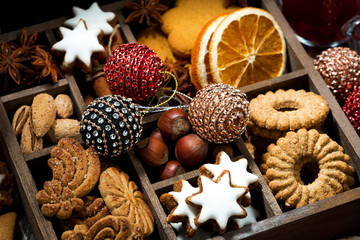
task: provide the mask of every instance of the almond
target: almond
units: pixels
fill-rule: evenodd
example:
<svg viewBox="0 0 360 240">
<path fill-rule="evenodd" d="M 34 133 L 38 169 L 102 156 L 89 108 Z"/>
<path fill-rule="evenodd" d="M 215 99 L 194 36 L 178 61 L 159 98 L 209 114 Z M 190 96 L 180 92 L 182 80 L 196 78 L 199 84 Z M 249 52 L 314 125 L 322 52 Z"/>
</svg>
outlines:
<svg viewBox="0 0 360 240">
<path fill-rule="evenodd" d="M 33 102 L 31 106 L 31 114 L 33 130 L 36 136 L 40 137 L 44 136 L 54 123 L 56 116 L 56 110 L 54 98 L 50 95 L 46 93 L 43 93 L 36 95 L 33 100 Z"/>
<path fill-rule="evenodd" d="M 68 95 L 64 94 L 59 94 L 55 99 L 56 113 L 58 118 L 64 118 L 62 119 L 68 118 L 73 115 L 73 104 L 71 99 Z"/>
<path fill-rule="evenodd" d="M 15 113 L 12 122 L 13 132 L 14 130 L 15 135 L 17 135 L 21 133 L 24 125 L 29 117 L 31 112 L 31 110 L 30 106 L 24 105 L 23 104 Z"/>
<path fill-rule="evenodd" d="M 34 133 L 30 123 L 30 118 L 28 118 L 22 129 L 21 136 L 21 141 L 20 143 L 23 155 L 24 154 L 29 154 L 37 151 L 42 149 L 43 147 L 43 141 L 42 137 L 37 137 Z"/>
<path fill-rule="evenodd" d="M 72 138 L 78 141 L 82 140 L 81 139 L 80 128 L 80 123 L 78 120 L 74 119 L 56 119 L 48 132 L 46 136 L 53 144 L 57 144 L 60 139 L 65 138 Z"/>
</svg>

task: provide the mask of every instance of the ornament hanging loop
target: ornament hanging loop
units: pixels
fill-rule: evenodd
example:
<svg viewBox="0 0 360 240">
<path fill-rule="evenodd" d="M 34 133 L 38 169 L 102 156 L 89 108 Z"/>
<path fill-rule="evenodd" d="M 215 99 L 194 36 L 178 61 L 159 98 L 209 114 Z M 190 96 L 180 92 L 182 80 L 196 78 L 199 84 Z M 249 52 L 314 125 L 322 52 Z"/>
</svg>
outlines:
<svg viewBox="0 0 360 240">
<path fill-rule="evenodd" d="M 187 95 L 177 91 L 178 85 L 178 81 L 174 74 L 171 73 L 167 71 L 162 71 L 159 73 L 163 74 L 167 74 L 169 75 L 173 78 L 175 82 L 175 86 L 174 90 L 168 90 L 166 91 L 170 91 L 173 93 L 169 96 L 162 96 L 160 97 L 158 102 L 163 99 L 166 99 L 154 106 L 144 106 L 138 105 L 136 106 L 140 109 L 144 109 L 143 110 L 142 118 L 146 113 L 152 113 L 165 111 L 169 109 L 176 108 L 188 108 L 189 105 L 166 106 L 161 106 L 167 103 L 172 99 L 176 99 L 174 95 L 179 94 L 191 100 L 192 98 L 188 96 Z M 163 91 L 166 89 L 160 89 L 154 96 L 151 100 L 150 103 L 153 101 L 161 90 Z M 179 100 L 179 104 L 181 104 L 180 102 Z"/>
</svg>

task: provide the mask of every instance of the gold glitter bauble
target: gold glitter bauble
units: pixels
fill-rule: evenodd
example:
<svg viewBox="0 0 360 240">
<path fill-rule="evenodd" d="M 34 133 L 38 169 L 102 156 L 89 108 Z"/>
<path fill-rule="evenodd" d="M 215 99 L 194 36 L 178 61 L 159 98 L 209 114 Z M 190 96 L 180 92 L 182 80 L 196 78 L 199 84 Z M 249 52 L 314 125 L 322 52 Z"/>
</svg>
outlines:
<svg viewBox="0 0 360 240">
<path fill-rule="evenodd" d="M 189 120 L 192 125 L 195 132 L 200 136 L 210 142 L 219 143 L 227 143 L 239 138 L 244 131 L 249 118 L 249 103 L 247 99 L 246 94 L 231 86 L 226 84 L 211 84 L 198 91 L 196 95 L 192 100 L 189 107 Z"/>
<path fill-rule="evenodd" d="M 355 86 L 360 86 L 360 56 L 354 51 L 348 48 L 344 47 L 335 47 L 333 48 L 329 48 L 325 50 L 314 59 L 314 66 L 319 72 L 337 100 L 341 102 L 345 101 L 347 97 L 353 90 Z"/>
</svg>

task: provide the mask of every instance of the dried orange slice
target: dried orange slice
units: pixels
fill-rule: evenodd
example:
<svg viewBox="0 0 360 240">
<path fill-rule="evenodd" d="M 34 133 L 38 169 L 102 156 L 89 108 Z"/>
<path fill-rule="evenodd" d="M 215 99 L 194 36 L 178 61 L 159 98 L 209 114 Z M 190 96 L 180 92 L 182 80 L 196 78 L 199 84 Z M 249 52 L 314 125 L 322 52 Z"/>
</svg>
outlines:
<svg viewBox="0 0 360 240">
<path fill-rule="evenodd" d="M 198 35 L 193 48 L 191 56 L 191 67 L 190 72 L 191 80 L 197 91 L 209 84 L 214 83 L 211 76 L 209 64 L 209 45 L 212 34 L 220 23 L 229 13 L 225 13 L 218 16 L 212 19 L 202 27 L 201 31 Z"/>
<path fill-rule="evenodd" d="M 225 17 L 215 30 L 211 38 L 209 52 L 209 63 L 212 77 L 215 82 L 219 82 L 231 85 L 238 88 L 249 84 L 276 77 L 282 74 L 285 68 L 286 62 L 286 46 L 282 30 L 272 15 L 264 10 L 257 8 L 247 7 L 234 12 Z"/>
</svg>

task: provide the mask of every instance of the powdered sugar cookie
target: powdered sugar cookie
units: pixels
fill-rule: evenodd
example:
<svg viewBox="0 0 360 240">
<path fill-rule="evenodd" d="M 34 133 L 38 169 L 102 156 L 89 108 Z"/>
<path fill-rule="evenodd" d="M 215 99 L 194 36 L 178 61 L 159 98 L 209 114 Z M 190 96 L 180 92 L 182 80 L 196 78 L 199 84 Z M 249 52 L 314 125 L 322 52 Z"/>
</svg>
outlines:
<svg viewBox="0 0 360 240">
<path fill-rule="evenodd" d="M 180 180 L 175 183 L 173 187 L 174 191 L 161 195 L 160 200 L 167 208 L 171 211 L 167 218 L 167 222 L 175 223 L 182 222 L 186 237 L 193 237 L 197 229 L 194 220 L 198 212 L 197 208 L 185 202 L 186 198 L 199 191 L 199 187 L 192 187 L 188 181 L 184 180 Z"/>
<path fill-rule="evenodd" d="M 94 29 L 88 30 L 86 26 L 85 21 L 81 20 L 76 26 L 73 30 L 63 27 L 58 28 L 63 39 L 56 43 L 52 46 L 51 51 L 55 54 L 60 55 L 64 55 L 62 66 L 64 71 L 68 71 L 72 70 L 75 65 L 80 67 L 83 71 L 87 73 L 91 71 L 91 59 L 96 53 L 98 58 L 105 58 L 106 56 L 105 48 L 99 42 L 102 37 L 103 33 L 101 29 Z"/>
<path fill-rule="evenodd" d="M 247 159 L 243 158 L 233 162 L 227 154 L 223 151 L 218 153 L 216 159 L 215 164 L 205 164 L 199 168 L 199 172 L 213 179 L 217 179 L 222 173 L 224 170 L 228 170 L 231 174 L 231 184 L 238 186 L 251 187 L 256 186 L 258 182 L 258 177 L 255 175 L 247 171 L 247 166 L 248 164 Z M 243 200 L 242 205 L 246 206 L 250 205 L 251 201 L 251 196 L 248 192 Z"/>
<path fill-rule="evenodd" d="M 78 23 L 79 23 L 80 19 L 83 19 L 86 23 L 88 30 L 99 29 L 101 29 L 105 35 L 109 35 L 113 32 L 113 28 L 112 24 L 116 22 L 116 17 L 114 13 L 112 12 L 105 12 L 101 10 L 97 2 L 95 2 L 87 9 L 82 9 L 76 6 L 73 7 L 73 9 L 74 17 L 66 20 L 63 24 L 69 27 L 74 28 L 75 28 Z"/>
<path fill-rule="evenodd" d="M 199 226 L 208 222 L 212 222 L 214 231 L 220 234 L 225 233 L 230 219 L 237 218 L 243 218 L 248 215 L 242 205 L 240 204 L 241 200 L 249 190 L 247 187 L 240 187 L 232 184 L 230 180 L 231 178 L 229 170 L 224 170 L 215 181 L 204 175 L 200 175 L 198 179 L 198 184 L 200 188 L 200 191 L 187 198 L 186 197 L 186 202 L 195 206 L 201 208 L 199 213 L 195 219 L 195 224 Z"/>
</svg>

